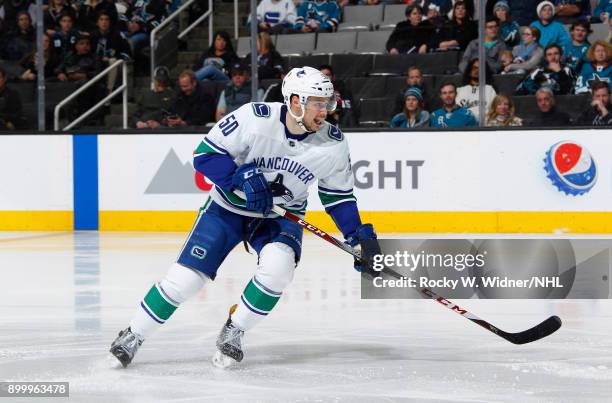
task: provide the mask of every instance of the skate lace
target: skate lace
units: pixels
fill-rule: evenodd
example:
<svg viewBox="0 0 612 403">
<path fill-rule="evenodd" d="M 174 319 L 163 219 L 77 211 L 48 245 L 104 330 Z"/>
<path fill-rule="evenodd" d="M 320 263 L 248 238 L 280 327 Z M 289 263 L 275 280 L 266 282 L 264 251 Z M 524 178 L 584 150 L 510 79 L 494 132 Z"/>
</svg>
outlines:
<svg viewBox="0 0 612 403">
<path fill-rule="evenodd" d="M 241 346 L 241 338 L 245 332 L 230 324 L 224 328 L 223 332 L 220 339 L 220 344 L 228 344 L 240 348 Z"/>
</svg>

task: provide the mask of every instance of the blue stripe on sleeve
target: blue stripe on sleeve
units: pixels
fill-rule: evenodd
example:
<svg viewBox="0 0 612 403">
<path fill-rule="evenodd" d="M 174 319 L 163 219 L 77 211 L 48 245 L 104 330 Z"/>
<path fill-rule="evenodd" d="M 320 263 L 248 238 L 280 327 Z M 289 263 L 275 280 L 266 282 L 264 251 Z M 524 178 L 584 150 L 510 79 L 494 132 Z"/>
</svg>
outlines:
<svg viewBox="0 0 612 403">
<path fill-rule="evenodd" d="M 358 210 L 357 205 L 355 201 L 349 201 L 347 202 L 338 204 L 326 209 L 326 211 L 332 218 L 338 228 L 343 234 L 345 238 L 352 232 L 354 232 L 361 225 L 361 221 Z"/>
<path fill-rule="evenodd" d="M 232 177 L 237 167 L 231 157 L 227 155 L 208 153 L 194 157 L 194 168 L 212 181 L 215 185 L 228 192 L 231 192 L 233 188 L 232 183 Z"/>
</svg>

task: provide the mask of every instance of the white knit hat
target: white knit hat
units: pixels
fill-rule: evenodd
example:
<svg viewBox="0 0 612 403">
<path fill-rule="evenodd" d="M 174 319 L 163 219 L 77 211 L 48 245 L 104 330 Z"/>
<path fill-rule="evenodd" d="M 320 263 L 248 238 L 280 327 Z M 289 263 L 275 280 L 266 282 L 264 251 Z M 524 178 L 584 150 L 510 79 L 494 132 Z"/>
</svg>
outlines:
<svg viewBox="0 0 612 403">
<path fill-rule="evenodd" d="M 541 11 L 544 6 L 550 6 L 552 9 L 552 15 L 554 18 L 555 12 L 555 8 L 552 2 L 550 1 L 543 1 L 538 4 L 536 9 L 538 18 L 541 18 L 540 13 L 541 15 Z"/>
</svg>

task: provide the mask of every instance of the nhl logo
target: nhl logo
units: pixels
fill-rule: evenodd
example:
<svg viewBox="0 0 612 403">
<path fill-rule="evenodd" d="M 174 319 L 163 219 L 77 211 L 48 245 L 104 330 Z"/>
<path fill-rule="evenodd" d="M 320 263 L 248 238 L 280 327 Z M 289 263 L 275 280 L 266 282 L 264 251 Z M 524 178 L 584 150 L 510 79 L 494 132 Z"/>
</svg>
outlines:
<svg viewBox="0 0 612 403">
<path fill-rule="evenodd" d="M 567 141 L 562 141 L 552 146 L 547 152 L 544 161 L 544 168 L 548 177 L 559 191 L 563 192 L 567 195 L 582 195 L 588 192 L 595 185 L 597 178 L 597 168 L 595 162 L 589 152 L 583 147 L 575 142 Z"/>
</svg>

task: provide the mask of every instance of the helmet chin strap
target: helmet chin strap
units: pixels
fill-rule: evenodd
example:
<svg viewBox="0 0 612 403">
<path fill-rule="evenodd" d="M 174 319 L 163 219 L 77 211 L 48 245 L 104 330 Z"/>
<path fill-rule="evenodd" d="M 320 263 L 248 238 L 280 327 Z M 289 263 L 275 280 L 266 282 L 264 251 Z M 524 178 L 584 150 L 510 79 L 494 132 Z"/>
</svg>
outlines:
<svg viewBox="0 0 612 403">
<path fill-rule="evenodd" d="M 300 103 L 299 103 L 301 111 L 301 115 L 300 116 L 296 116 L 292 111 L 291 105 L 289 105 L 288 110 L 288 112 L 290 115 L 296 122 L 299 127 L 306 132 L 311 131 L 306 128 L 306 127 L 303 122 L 304 114 L 305 116 L 305 111 L 304 106 Z"/>
</svg>

